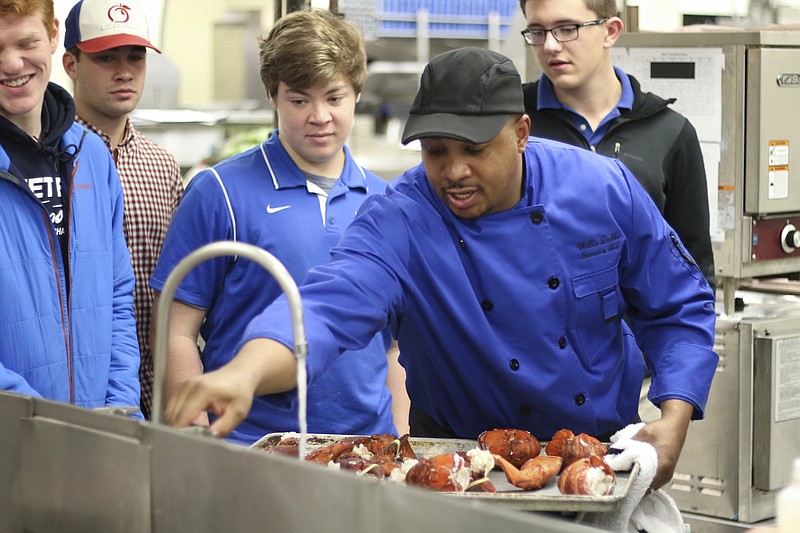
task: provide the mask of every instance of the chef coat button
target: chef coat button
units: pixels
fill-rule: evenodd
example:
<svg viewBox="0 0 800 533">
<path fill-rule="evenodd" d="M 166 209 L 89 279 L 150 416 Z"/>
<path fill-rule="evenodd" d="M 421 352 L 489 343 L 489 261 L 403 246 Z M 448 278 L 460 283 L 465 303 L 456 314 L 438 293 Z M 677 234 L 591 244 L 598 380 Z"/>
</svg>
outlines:
<svg viewBox="0 0 800 533">
<path fill-rule="evenodd" d="M 520 405 L 519 412 L 523 415 L 529 415 L 531 412 L 531 407 L 527 405 L 522 405 L 521 407 Z"/>
<path fill-rule="evenodd" d="M 531 222 L 538 225 L 539 224 L 543 221 L 544 216 L 542 212 L 540 211 L 536 211 L 532 213 L 531 218 Z"/>
<path fill-rule="evenodd" d="M 492 301 L 487 299 L 488 300 L 484 300 L 481 304 L 482 309 L 487 312 L 492 311 L 493 309 L 493 303 Z"/>
<path fill-rule="evenodd" d="M 459 239 L 459 244 L 462 249 L 466 249 L 466 243 L 463 239 Z"/>
<path fill-rule="evenodd" d="M 566 339 L 563 337 L 561 337 L 558 342 L 558 344 L 559 348 L 563 350 L 566 347 L 567 343 Z"/>
<path fill-rule="evenodd" d="M 584 395 L 585 394 L 579 393 L 575 396 L 575 404 L 578 406 L 582 406 L 585 402 L 586 399 Z"/>
<path fill-rule="evenodd" d="M 558 288 L 560 284 L 560 280 L 555 276 L 552 277 L 548 279 L 548 286 L 552 289 L 554 289 Z"/>
<path fill-rule="evenodd" d="M 511 359 L 509 363 L 510 368 L 514 371 L 515 371 L 519 370 L 520 366 L 519 361 L 516 359 Z"/>
</svg>

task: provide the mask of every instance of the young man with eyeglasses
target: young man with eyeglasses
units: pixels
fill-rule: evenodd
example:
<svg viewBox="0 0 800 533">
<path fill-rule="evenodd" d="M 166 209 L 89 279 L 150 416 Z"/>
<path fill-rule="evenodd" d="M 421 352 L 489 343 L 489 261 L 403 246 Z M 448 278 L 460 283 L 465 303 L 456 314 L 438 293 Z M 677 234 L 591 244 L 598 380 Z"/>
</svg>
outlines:
<svg viewBox="0 0 800 533">
<path fill-rule="evenodd" d="M 616 0 L 519 0 L 528 28 L 522 32 L 526 43 L 532 50 L 543 72 L 539 81 L 524 85 L 525 108 L 532 121 L 531 134 L 576 145 L 620 160 L 629 168 L 651 197 L 668 223 L 674 228 L 712 287 L 715 283 L 714 262 L 709 227 L 708 193 L 703 159 L 696 130 L 686 118 L 668 107 L 674 100 L 643 92 L 637 80 L 612 64 L 611 50 L 623 30 L 623 21 L 616 17 Z"/>
</svg>

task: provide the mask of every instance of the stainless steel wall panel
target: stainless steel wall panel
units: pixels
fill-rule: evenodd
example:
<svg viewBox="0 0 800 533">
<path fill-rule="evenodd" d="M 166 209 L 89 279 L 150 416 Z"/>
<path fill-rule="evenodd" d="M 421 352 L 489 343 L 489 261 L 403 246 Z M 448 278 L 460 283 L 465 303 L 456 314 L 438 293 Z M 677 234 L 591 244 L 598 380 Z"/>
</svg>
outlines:
<svg viewBox="0 0 800 533">
<path fill-rule="evenodd" d="M 755 435 L 753 481 L 754 487 L 767 491 L 775 491 L 791 484 L 792 459 L 800 456 L 800 335 L 777 335 L 769 332 L 755 339 L 754 362 L 754 431 Z"/>
<path fill-rule="evenodd" d="M 331 476 L 317 465 L 305 464 L 285 458 L 269 457 L 246 448 L 207 438 L 194 438 L 171 431 L 148 431 L 145 440 L 152 450 L 153 531 L 166 533 L 181 532 L 256 531 L 324 531 L 330 528 L 332 517 L 336 517 L 336 529 L 351 531 L 369 531 L 373 523 L 364 524 L 364 514 L 359 508 L 371 487 L 351 486 L 352 479 L 340 479 L 344 474 Z"/>
<path fill-rule="evenodd" d="M 134 439 L 83 427 L 64 421 L 39 417 L 21 420 L 21 491 L 23 502 L 23 526 L 25 532 L 74 532 L 101 531 L 108 532 L 150 532 L 150 507 L 149 450 Z M 98 413 L 85 412 L 91 416 L 104 417 Z"/>
<path fill-rule="evenodd" d="M 20 459 L 21 447 L 21 419 L 31 416 L 32 402 L 31 398 L 0 391 L 0 457 L 0 503 L 0 532 L 14 532 L 22 530 L 21 463 Z"/>
</svg>

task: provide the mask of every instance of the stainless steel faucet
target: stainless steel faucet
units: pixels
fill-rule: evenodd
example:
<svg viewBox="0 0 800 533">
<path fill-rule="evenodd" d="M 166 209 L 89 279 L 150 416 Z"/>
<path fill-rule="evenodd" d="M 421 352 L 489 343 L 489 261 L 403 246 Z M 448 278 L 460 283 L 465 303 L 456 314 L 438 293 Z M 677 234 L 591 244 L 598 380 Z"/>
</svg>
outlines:
<svg viewBox="0 0 800 533">
<path fill-rule="evenodd" d="M 265 250 L 250 244 L 228 241 L 221 241 L 206 245 L 196 250 L 180 261 L 168 277 L 162 290 L 157 309 L 153 354 L 154 376 L 154 389 L 152 421 L 157 424 L 163 424 L 163 394 L 168 352 L 168 336 L 170 307 L 180 283 L 192 268 L 209 259 L 220 256 L 235 256 L 251 260 L 259 264 L 275 278 L 287 298 L 290 310 L 294 341 L 293 348 L 297 361 L 298 417 L 301 438 L 299 450 L 299 459 L 304 460 L 307 435 L 306 410 L 307 384 L 306 369 L 307 343 L 302 314 L 302 305 L 297 285 L 282 263 Z"/>
</svg>

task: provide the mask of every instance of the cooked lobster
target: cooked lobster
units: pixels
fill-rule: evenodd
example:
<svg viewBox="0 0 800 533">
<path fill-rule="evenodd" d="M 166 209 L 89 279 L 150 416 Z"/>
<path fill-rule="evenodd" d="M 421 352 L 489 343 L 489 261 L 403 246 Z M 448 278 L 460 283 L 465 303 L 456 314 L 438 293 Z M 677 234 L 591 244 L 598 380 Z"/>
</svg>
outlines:
<svg viewBox="0 0 800 533">
<path fill-rule="evenodd" d="M 541 445 L 537 438 L 527 431 L 516 429 L 493 429 L 481 433 L 478 438 L 478 445 L 480 449 L 486 450 L 505 459 L 518 469 L 527 461 L 540 455 Z"/>
<path fill-rule="evenodd" d="M 594 455 L 601 457 L 605 454 L 607 449 L 605 445 L 597 439 L 584 433 L 576 436 L 570 429 L 562 429 L 555 433 L 551 441 L 545 447 L 545 453 L 548 455 L 561 457 L 563 460 L 563 468 L 580 459 Z"/>
<path fill-rule="evenodd" d="M 432 457 L 422 459 L 408 471 L 405 477 L 405 484 L 413 486 L 422 487 L 432 490 L 444 492 L 464 492 L 471 481 L 471 476 L 465 458 L 456 453 L 436 455 Z"/>
<path fill-rule="evenodd" d="M 563 494 L 577 495 L 604 496 L 612 494 L 616 483 L 616 474 L 601 456 L 592 455 L 578 460 L 565 467 L 558 480 L 559 491 Z"/>
</svg>

